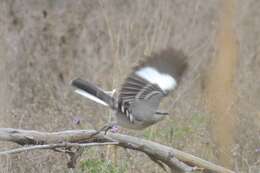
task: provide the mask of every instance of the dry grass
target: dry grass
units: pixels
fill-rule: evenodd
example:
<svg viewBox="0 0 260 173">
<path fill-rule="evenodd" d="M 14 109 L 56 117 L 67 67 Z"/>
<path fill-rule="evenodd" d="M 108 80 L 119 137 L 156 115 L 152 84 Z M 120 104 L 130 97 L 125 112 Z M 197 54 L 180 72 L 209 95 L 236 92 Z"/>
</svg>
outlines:
<svg viewBox="0 0 260 173">
<path fill-rule="evenodd" d="M 79 0 L 75 1 L 65 0 L 1 0 L 0 5 L 0 75 L 1 82 L 0 87 L 0 126 L 50 131 L 67 129 L 84 128 L 96 128 L 101 126 L 113 116 L 104 108 L 81 98 L 71 92 L 69 82 L 76 77 L 80 77 L 93 81 L 106 89 L 118 88 L 134 64 L 153 51 L 159 50 L 166 47 L 174 47 L 184 50 L 189 57 L 190 70 L 177 92 L 163 102 L 162 107 L 170 112 L 171 116 L 157 125 L 141 132 L 131 131 L 126 132 L 179 148 L 217 163 L 221 163 L 218 157 L 219 148 L 211 132 L 211 115 L 205 106 L 205 89 L 208 85 L 213 59 L 217 57 L 216 37 L 219 27 L 219 16 L 221 16 L 221 6 L 218 0 L 198 0 L 194 1 L 186 0 L 124 0 L 101 0 L 93 1 Z M 260 59 L 259 52 L 260 48 L 259 25 L 258 19 L 260 4 L 257 0 L 240 1 L 235 4 L 234 27 L 236 39 L 239 44 L 237 70 L 235 76 L 234 83 L 236 90 L 235 110 L 239 121 L 234 134 L 234 142 L 232 149 L 234 168 L 237 172 L 243 172 L 254 173 L 259 172 L 259 154 L 254 151 L 259 147 L 259 132 L 260 82 L 259 75 Z M 0 172 L 66 172 L 66 157 L 48 152 L 36 151 L 34 152 L 0 158 Z M 163 172 L 142 154 L 133 152 L 118 150 L 117 155 L 112 157 L 113 149 L 96 148 L 86 151 L 82 159 L 107 159 L 118 158 L 117 166 L 128 167 L 127 172 L 132 173 L 141 172 Z M 75 125 L 72 121 L 75 116 L 80 117 L 81 125 Z M 1 144 L 6 147 L 10 144 Z"/>
</svg>

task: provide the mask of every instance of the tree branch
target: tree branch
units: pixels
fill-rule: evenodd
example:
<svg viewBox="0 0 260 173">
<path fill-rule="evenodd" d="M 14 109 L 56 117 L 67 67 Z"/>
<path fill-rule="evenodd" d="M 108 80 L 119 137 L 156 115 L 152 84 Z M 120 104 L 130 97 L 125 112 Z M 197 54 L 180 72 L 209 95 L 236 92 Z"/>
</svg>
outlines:
<svg viewBox="0 0 260 173">
<path fill-rule="evenodd" d="M 0 141 L 7 141 L 16 143 L 22 145 L 35 145 L 33 146 L 24 147 L 7 151 L 0 151 L 0 155 L 3 154 L 9 154 L 38 149 L 55 149 L 60 148 L 85 147 L 103 145 L 117 145 L 124 148 L 140 151 L 148 155 L 154 161 L 160 163 L 166 164 L 171 170 L 176 169 L 180 170 L 183 172 L 192 172 L 198 170 L 203 170 L 209 173 L 234 173 L 234 172 L 225 168 L 212 163 L 208 161 L 204 160 L 192 155 L 173 148 L 168 147 L 164 145 L 150 141 L 135 137 L 121 134 L 117 133 L 109 133 L 105 135 L 104 133 L 98 133 L 94 130 L 72 130 L 57 132 L 43 132 L 28 130 L 17 129 L 7 128 L 0 128 Z"/>
<path fill-rule="evenodd" d="M 35 150 L 40 149 L 55 149 L 65 147 L 65 148 L 70 147 L 88 147 L 97 146 L 112 145 L 116 145 L 119 143 L 117 142 L 113 142 L 95 143 L 69 143 L 65 142 L 67 143 L 52 144 L 36 145 L 25 147 L 17 148 L 5 151 L 0 151 L 0 155 L 13 154 L 19 153 L 27 151 Z"/>
</svg>

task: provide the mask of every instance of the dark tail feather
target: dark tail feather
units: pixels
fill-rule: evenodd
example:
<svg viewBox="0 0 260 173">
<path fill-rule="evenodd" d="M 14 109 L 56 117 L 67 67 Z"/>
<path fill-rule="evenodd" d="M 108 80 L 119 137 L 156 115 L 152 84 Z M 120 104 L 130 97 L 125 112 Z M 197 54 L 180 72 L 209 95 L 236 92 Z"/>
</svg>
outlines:
<svg viewBox="0 0 260 173">
<path fill-rule="evenodd" d="M 71 84 L 73 86 L 76 88 L 75 92 L 91 100 L 106 106 L 111 106 L 109 107 L 114 108 L 114 104 L 115 100 L 113 97 L 106 93 L 101 89 L 95 85 L 90 83 L 90 82 L 82 80 L 83 79 L 76 79 L 72 81 Z"/>
</svg>

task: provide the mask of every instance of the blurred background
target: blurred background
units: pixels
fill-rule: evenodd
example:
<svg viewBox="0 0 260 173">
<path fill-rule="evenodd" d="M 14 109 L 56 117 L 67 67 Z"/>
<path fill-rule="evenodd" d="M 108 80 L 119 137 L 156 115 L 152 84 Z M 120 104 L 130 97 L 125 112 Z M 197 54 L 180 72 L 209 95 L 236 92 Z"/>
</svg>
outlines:
<svg viewBox="0 0 260 173">
<path fill-rule="evenodd" d="M 118 89 L 131 69 L 135 65 L 147 55 L 168 47 L 172 47 L 183 50 L 188 57 L 190 67 L 180 86 L 176 91 L 163 101 L 161 108 L 170 112 L 170 116 L 159 123 L 143 131 L 122 130 L 122 132 L 158 142 L 184 151 L 242 173 L 260 173 L 260 167 L 260 9 L 260 1 L 256 0 L 192 0 L 95 0 L 0 0 L 0 127 L 31 129 L 46 131 L 58 131 L 72 129 L 87 129 L 100 128 L 112 118 L 112 113 L 103 107 L 74 94 L 69 84 L 72 79 L 79 77 L 93 82 L 107 90 Z M 85 150 L 74 172 L 107 173 L 143 173 L 148 172 L 159 173 L 163 171 L 144 154 L 113 147 L 99 147 Z M 69 172 L 66 166 L 68 159 L 65 155 L 46 151 L 32 151 L 25 153 L 0 157 L 0 173 L 56 172 Z M 1 150 L 18 146 L 14 144 L 0 142 Z M 79 124 L 75 124 L 75 119 L 80 120 Z"/>
</svg>

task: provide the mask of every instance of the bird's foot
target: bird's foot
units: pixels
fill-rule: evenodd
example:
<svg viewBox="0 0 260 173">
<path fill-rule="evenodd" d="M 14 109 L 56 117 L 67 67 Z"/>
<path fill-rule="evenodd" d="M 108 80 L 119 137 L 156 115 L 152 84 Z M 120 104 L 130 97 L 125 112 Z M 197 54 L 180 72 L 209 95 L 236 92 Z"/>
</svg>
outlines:
<svg viewBox="0 0 260 173">
<path fill-rule="evenodd" d="M 98 129 L 98 133 L 102 132 L 103 130 L 105 133 L 106 135 L 109 130 L 113 133 L 115 133 L 119 131 L 119 128 L 117 124 L 115 123 L 109 123 L 104 126 L 99 130 Z"/>
</svg>

